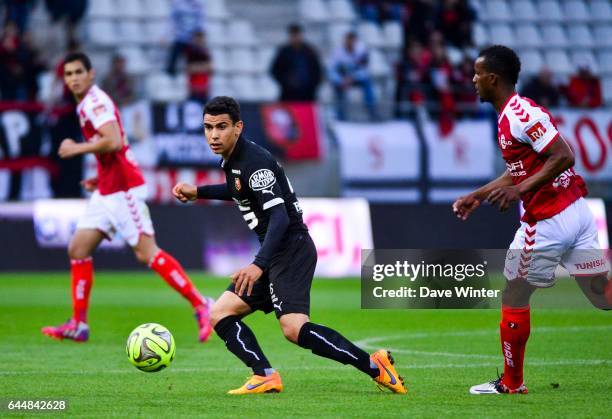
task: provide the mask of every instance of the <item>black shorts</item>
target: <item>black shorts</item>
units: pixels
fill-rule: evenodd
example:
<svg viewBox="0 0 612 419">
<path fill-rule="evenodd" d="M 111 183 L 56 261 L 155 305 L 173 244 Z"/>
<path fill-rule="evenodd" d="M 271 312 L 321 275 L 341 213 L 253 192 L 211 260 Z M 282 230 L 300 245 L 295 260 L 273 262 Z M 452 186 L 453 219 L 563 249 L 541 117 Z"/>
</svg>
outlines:
<svg viewBox="0 0 612 419">
<path fill-rule="evenodd" d="M 255 284 L 250 296 L 243 295 L 239 297 L 248 304 L 253 311 L 262 310 L 265 314 L 275 311 L 277 318 L 285 314 L 298 313 L 309 315 L 310 303 L 310 291 L 317 260 L 316 248 L 308 232 L 293 233 L 284 241 L 282 249 L 274 256 L 269 267 Z M 235 286 L 231 282 L 227 290 L 235 293 Z"/>
</svg>

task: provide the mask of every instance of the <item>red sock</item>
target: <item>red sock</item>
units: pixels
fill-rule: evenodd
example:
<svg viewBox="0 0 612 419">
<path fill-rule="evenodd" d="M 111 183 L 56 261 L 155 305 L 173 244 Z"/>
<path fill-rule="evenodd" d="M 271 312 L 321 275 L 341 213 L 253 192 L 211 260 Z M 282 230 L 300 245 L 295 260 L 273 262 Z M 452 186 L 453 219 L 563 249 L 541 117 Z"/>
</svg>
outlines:
<svg viewBox="0 0 612 419">
<path fill-rule="evenodd" d="M 529 306 L 523 307 L 513 307 L 502 305 L 502 318 L 499 324 L 499 330 L 501 338 L 502 352 L 504 356 L 504 374 L 503 383 L 512 390 L 516 389 L 523 384 L 523 359 L 525 356 L 525 347 L 529 338 L 530 323 L 529 320 Z"/>
<path fill-rule="evenodd" d="M 164 280 L 190 302 L 194 308 L 204 303 L 203 298 L 193 284 L 184 271 L 180 263 L 169 254 L 163 250 L 160 250 L 153 258 L 149 265 L 151 269 L 158 273 Z"/>
<path fill-rule="evenodd" d="M 73 318 L 78 321 L 87 322 L 87 315 L 89 298 L 93 280 L 93 262 L 91 257 L 83 259 L 71 259 L 71 275 L 72 279 L 71 283 L 73 307 Z"/>
</svg>

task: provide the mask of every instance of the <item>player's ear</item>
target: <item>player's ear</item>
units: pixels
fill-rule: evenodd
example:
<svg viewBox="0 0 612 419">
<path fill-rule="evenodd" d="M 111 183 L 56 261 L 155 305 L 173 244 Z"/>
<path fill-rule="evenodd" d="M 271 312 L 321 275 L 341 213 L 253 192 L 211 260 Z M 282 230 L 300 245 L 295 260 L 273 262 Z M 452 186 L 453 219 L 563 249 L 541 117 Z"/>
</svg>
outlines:
<svg viewBox="0 0 612 419">
<path fill-rule="evenodd" d="M 89 72 L 89 75 L 92 80 L 95 79 L 96 75 L 96 72 L 94 68 L 91 68 Z"/>
<path fill-rule="evenodd" d="M 235 131 L 238 137 L 242 133 L 243 127 L 243 122 L 244 121 L 240 120 L 235 124 Z"/>
</svg>

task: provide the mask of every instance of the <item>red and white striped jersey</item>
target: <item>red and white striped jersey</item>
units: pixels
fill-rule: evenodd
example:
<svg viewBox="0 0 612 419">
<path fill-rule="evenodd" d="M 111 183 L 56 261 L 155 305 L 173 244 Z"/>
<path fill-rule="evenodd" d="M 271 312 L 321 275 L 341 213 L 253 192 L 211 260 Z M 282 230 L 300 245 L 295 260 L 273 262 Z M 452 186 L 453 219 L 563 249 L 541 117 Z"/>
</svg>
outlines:
<svg viewBox="0 0 612 419">
<path fill-rule="evenodd" d="M 98 165 L 98 187 L 100 194 L 106 195 L 121 191 L 125 191 L 145 183 L 137 163 L 129 147 L 120 117 L 118 108 L 109 96 L 97 86 L 93 85 L 77 107 L 82 132 L 87 142 L 96 142 L 100 137 L 97 129 L 114 120 L 118 123 L 123 144 L 121 150 L 107 153 L 95 154 Z"/>
<path fill-rule="evenodd" d="M 531 100 L 515 94 L 508 99 L 498 117 L 498 144 L 510 175 L 515 185 L 532 176 L 541 170 L 546 160 L 542 154 L 556 141 L 563 141 L 548 110 L 538 105 Z M 534 192 L 524 193 L 521 197 L 525 211 L 522 220 L 526 222 L 533 222 L 549 218 L 557 214 L 579 198 L 587 194 L 586 186 L 582 178 L 574 172 L 573 166 Z"/>
</svg>

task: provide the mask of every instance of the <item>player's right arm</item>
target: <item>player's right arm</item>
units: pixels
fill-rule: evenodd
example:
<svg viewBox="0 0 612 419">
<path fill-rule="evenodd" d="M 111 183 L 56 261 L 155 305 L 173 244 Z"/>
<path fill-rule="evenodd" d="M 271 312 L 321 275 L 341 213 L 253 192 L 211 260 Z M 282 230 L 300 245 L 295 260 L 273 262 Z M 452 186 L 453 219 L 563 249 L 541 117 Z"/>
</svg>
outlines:
<svg viewBox="0 0 612 419">
<path fill-rule="evenodd" d="M 226 184 L 197 186 L 182 182 L 181 182 L 173 186 L 172 193 L 175 198 L 184 203 L 198 199 L 210 199 L 231 201 L 232 198 L 231 194 L 227 188 Z"/>
<path fill-rule="evenodd" d="M 453 210 L 457 217 L 465 221 L 471 214 L 474 211 L 479 207 L 482 201 L 486 199 L 493 191 L 505 186 L 509 186 L 513 184 L 512 179 L 509 172 L 506 170 L 501 176 L 469 194 L 458 198 L 453 205 Z"/>
<path fill-rule="evenodd" d="M 118 122 L 115 120 L 106 123 L 97 129 L 99 137 L 97 140 L 92 142 L 78 143 L 69 138 L 63 140 L 59 148 L 58 153 L 61 158 L 71 158 L 80 155 L 90 153 L 102 154 L 119 151 L 124 146 L 121 137 L 121 133 Z"/>
</svg>

